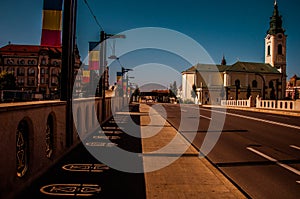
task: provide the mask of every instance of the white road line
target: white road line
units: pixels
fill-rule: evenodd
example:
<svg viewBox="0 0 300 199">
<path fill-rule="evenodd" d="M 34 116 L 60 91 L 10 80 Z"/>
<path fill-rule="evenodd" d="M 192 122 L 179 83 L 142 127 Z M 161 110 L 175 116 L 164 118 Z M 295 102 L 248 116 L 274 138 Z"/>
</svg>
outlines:
<svg viewBox="0 0 300 199">
<path fill-rule="evenodd" d="M 249 119 L 253 120 L 267 123 L 277 125 L 286 127 L 290 128 L 299 129 L 300 131 L 300 126 L 291 125 L 283 123 L 271 121 L 257 118 L 248 116 L 240 115 L 232 113 L 225 112 L 213 110 L 208 110 L 203 108 L 199 108 L 203 110 L 210 111 L 220 113 L 221 113 L 233 116 L 242 118 Z"/>
<path fill-rule="evenodd" d="M 202 115 L 199 116 L 201 117 L 209 120 L 213 119 Z"/>
<path fill-rule="evenodd" d="M 290 147 L 295 149 L 300 150 L 300 147 L 294 145 L 290 145 Z"/>
<path fill-rule="evenodd" d="M 212 118 L 202 115 L 200 115 L 200 117 L 210 120 L 212 119 Z M 181 112 L 188 112 L 188 110 L 182 109 L 181 108 Z M 197 108 L 190 107 L 190 108 L 197 109 Z"/>
<path fill-rule="evenodd" d="M 288 165 L 281 163 L 277 160 L 257 150 L 250 147 L 247 147 L 247 149 L 266 159 L 273 162 L 282 167 L 300 176 L 300 171 L 297 170 L 292 167 L 291 167 Z"/>
</svg>

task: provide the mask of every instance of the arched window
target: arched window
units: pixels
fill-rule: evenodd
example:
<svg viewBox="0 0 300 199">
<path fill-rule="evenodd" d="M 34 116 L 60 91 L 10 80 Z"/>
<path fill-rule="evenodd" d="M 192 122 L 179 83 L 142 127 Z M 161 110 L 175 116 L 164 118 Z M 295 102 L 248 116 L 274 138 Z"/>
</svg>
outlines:
<svg viewBox="0 0 300 199">
<path fill-rule="evenodd" d="M 273 81 L 270 81 L 269 84 L 269 88 L 273 88 L 274 86 L 274 85 Z"/>
<path fill-rule="evenodd" d="M 19 177 L 23 177 L 27 171 L 28 169 L 29 149 L 29 126 L 26 120 L 21 120 L 23 121 L 20 121 L 17 128 L 16 137 L 16 166 L 17 176 Z"/>
<path fill-rule="evenodd" d="M 54 146 L 54 120 L 53 115 L 49 115 L 47 120 L 46 129 L 46 155 L 49 159 L 50 158 L 53 152 Z"/>
<path fill-rule="evenodd" d="M 240 80 L 238 79 L 236 80 L 235 81 L 235 86 L 238 88 L 240 88 Z"/>
<path fill-rule="evenodd" d="M 258 84 L 256 80 L 253 80 L 252 82 L 252 86 L 253 88 L 257 88 Z"/>
<path fill-rule="evenodd" d="M 278 54 L 281 55 L 283 54 L 282 47 L 282 45 L 280 43 L 278 46 Z"/>
</svg>

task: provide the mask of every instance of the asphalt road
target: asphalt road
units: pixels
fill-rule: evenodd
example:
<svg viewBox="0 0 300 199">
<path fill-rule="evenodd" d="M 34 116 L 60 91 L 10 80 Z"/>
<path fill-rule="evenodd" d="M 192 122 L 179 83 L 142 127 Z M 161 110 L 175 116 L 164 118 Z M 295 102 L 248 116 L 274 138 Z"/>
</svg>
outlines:
<svg viewBox="0 0 300 199">
<path fill-rule="evenodd" d="M 167 112 L 167 120 L 176 128 L 199 149 L 205 149 L 204 145 L 211 144 L 215 144 L 211 151 L 207 154 L 206 158 L 210 161 L 220 170 L 246 194 L 251 198 L 259 199 L 262 198 L 300 198 L 300 117 L 296 117 L 235 110 L 227 110 L 216 108 L 203 108 L 193 105 L 180 105 L 164 104 L 162 108 L 155 108 L 161 113 Z M 195 124 L 198 124 L 196 137 L 193 137 Z M 218 138 L 218 132 L 220 129 L 220 135 Z M 212 137 L 208 138 L 210 134 Z"/>
</svg>

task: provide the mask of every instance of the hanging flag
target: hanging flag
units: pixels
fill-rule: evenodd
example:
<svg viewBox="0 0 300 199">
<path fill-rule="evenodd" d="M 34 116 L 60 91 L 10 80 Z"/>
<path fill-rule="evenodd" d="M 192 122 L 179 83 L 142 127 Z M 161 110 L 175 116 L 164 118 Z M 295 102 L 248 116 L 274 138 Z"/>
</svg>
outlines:
<svg viewBox="0 0 300 199">
<path fill-rule="evenodd" d="M 61 47 L 61 40 L 62 20 L 62 4 L 63 0 L 44 0 L 43 9 L 43 18 L 41 42 L 41 46 L 48 46 Z"/>
<path fill-rule="evenodd" d="M 121 87 L 122 83 L 122 72 L 117 72 L 117 85 L 120 85 Z"/>
<path fill-rule="evenodd" d="M 100 64 L 100 47 L 99 42 L 89 42 L 89 70 L 99 70 Z"/>
<path fill-rule="evenodd" d="M 83 70 L 82 82 L 85 83 L 89 83 L 90 81 L 90 71 L 88 70 Z"/>
</svg>

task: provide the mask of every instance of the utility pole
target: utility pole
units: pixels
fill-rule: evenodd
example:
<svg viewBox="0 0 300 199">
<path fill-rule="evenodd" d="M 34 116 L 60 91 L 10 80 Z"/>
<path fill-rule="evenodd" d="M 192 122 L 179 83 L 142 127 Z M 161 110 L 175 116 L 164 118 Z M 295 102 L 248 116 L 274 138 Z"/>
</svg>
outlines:
<svg viewBox="0 0 300 199">
<path fill-rule="evenodd" d="M 62 58 L 61 77 L 65 77 L 61 79 L 61 86 L 60 101 L 66 101 L 66 146 L 69 147 L 73 144 L 73 126 L 74 124 L 72 112 L 72 95 L 74 80 L 74 58 L 75 40 L 76 24 L 76 20 L 77 0 L 64 0 L 63 22 L 62 49 Z"/>
</svg>

